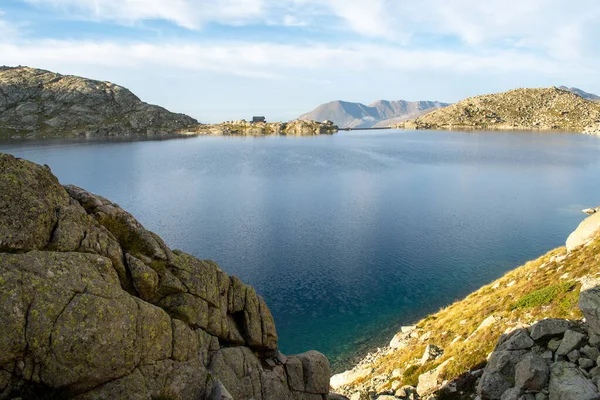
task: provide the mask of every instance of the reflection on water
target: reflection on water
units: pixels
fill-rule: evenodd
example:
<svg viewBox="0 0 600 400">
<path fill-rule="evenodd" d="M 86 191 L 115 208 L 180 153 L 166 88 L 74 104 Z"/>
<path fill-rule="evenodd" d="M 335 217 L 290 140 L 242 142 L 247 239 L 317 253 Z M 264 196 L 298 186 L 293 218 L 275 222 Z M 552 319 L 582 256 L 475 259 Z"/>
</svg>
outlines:
<svg viewBox="0 0 600 400">
<path fill-rule="evenodd" d="M 50 166 L 63 183 L 73 183 L 116 201 L 173 247 L 219 262 L 223 269 L 255 286 L 266 299 L 275 317 L 283 352 L 292 353 L 315 348 L 328 354 L 340 365 L 356 352 L 385 344 L 398 328 L 464 295 L 522 263 L 560 245 L 584 216 L 579 209 L 600 204 L 600 186 L 593 184 L 600 174 L 600 140 L 596 137 L 566 134 L 355 131 L 332 136 L 247 138 L 200 137 L 185 140 L 124 142 L 102 141 L 52 141 L 50 146 L 34 142 L 0 143 L 0 150 Z"/>
</svg>

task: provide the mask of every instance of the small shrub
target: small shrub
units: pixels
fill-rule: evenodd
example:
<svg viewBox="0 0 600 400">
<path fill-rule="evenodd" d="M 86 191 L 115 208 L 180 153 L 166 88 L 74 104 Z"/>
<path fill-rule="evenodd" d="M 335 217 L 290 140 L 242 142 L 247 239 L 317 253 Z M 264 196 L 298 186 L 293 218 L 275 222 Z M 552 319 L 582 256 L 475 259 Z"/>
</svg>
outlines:
<svg viewBox="0 0 600 400">
<path fill-rule="evenodd" d="M 512 307 L 512 309 L 532 308 L 537 306 L 546 305 L 550 303 L 561 294 L 573 291 L 575 288 L 577 283 L 573 281 L 550 286 L 536 290 L 521 297 Z"/>
</svg>

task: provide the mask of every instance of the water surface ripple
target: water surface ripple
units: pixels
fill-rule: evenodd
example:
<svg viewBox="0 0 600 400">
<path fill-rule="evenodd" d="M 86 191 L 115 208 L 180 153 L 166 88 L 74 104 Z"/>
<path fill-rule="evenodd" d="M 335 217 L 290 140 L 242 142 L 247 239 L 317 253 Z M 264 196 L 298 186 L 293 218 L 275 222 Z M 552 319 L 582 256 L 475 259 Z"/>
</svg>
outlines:
<svg viewBox="0 0 600 400">
<path fill-rule="evenodd" d="M 255 286 L 265 298 L 275 317 L 282 350 L 290 354 L 316 348 L 331 357 L 340 368 L 360 352 L 386 343 L 401 324 L 407 324 L 463 296 L 518 265 L 564 243 L 567 236 L 583 218 L 580 208 L 600 205 L 600 138 L 576 134 L 493 132 L 484 133 L 387 131 L 369 132 L 357 131 L 330 136 L 301 138 L 291 137 L 246 138 L 202 137 L 183 140 L 122 142 L 98 141 L 2 142 L 0 150 L 40 163 L 48 164 L 63 183 L 73 183 L 117 202 L 150 229 L 162 236 L 171 247 L 217 261 L 224 270 Z"/>
</svg>

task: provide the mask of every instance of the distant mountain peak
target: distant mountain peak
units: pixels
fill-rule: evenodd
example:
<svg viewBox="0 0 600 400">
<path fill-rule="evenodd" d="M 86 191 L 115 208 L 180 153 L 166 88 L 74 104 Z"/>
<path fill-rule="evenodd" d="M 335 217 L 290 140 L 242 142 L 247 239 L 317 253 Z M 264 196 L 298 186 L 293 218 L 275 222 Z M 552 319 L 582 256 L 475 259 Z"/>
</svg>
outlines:
<svg viewBox="0 0 600 400">
<path fill-rule="evenodd" d="M 331 120 L 337 125 L 342 128 L 358 128 L 381 127 L 389 126 L 402 121 L 420 116 L 426 113 L 449 105 L 450 104 L 433 101 L 418 101 L 412 102 L 404 100 L 378 100 L 366 105 L 362 103 L 336 100 L 331 102 L 320 105 L 312 111 L 302 115 L 297 119 L 305 119 L 318 121 Z"/>
<path fill-rule="evenodd" d="M 578 88 L 572 87 L 563 86 L 559 86 L 558 88 L 575 94 L 585 99 L 595 101 L 600 101 L 600 96 L 590 93 L 584 91 Z"/>
</svg>

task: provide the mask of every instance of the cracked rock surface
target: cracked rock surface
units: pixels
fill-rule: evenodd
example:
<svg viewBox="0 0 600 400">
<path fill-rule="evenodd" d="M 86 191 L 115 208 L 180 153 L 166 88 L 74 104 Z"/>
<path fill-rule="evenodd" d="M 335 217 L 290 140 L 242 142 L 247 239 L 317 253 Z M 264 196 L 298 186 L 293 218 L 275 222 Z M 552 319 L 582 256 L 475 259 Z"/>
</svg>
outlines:
<svg viewBox="0 0 600 400">
<path fill-rule="evenodd" d="M 313 351 L 297 356 L 284 357 L 277 349 L 277 335 L 273 318 L 262 297 L 234 276 L 229 276 L 213 262 L 169 249 L 160 237 L 147 230 L 132 216 L 110 201 L 74 186 L 62 187 L 48 168 L 0 153 L 0 350 L 0 399 L 158 399 L 324 399 L 329 391 L 329 363 L 323 354 Z"/>
</svg>

